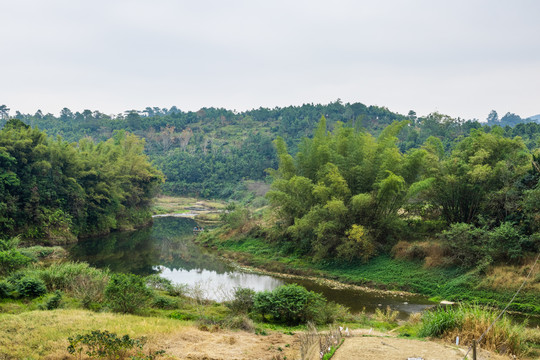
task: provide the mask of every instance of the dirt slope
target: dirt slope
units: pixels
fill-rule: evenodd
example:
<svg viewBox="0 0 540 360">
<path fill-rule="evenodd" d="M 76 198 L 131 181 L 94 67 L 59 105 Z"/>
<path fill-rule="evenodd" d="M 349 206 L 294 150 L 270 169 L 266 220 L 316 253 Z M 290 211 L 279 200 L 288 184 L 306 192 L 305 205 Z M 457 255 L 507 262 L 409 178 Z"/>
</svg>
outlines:
<svg viewBox="0 0 540 360">
<path fill-rule="evenodd" d="M 424 360 L 462 360 L 467 349 L 435 342 L 389 337 L 362 336 L 346 338 L 343 344 L 336 352 L 332 360 L 352 360 L 356 359 L 369 360 L 405 360 L 409 358 L 420 358 Z M 477 360 L 506 360 L 510 358 L 479 350 Z"/>
</svg>

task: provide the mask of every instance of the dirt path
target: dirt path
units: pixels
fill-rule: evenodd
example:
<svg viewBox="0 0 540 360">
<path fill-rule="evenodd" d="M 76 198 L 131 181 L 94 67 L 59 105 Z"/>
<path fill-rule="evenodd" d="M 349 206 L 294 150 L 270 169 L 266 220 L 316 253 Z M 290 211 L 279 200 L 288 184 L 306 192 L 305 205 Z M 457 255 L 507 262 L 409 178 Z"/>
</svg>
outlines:
<svg viewBox="0 0 540 360">
<path fill-rule="evenodd" d="M 399 338 L 378 336 L 347 337 L 343 344 L 336 352 L 332 360 L 352 360 L 356 359 L 369 360 L 405 360 L 409 358 L 420 358 L 424 360 L 462 360 L 466 352 L 466 348 L 457 347 L 430 341 L 425 341 Z M 498 355 L 485 351 L 479 350 L 477 360 L 508 360 L 509 358 Z"/>
<path fill-rule="evenodd" d="M 182 330 L 175 334 L 166 335 L 154 340 L 156 347 L 166 350 L 167 355 L 175 359 L 190 360 L 257 360 L 290 359 L 298 359 L 298 353 L 299 345 L 297 336 L 286 335 L 278 332 L 272 332 L 266 336 L 259 336 L 248 332 L 224 330 L 214 332 L 202 331 L 189 327 Z"/>
</svg>

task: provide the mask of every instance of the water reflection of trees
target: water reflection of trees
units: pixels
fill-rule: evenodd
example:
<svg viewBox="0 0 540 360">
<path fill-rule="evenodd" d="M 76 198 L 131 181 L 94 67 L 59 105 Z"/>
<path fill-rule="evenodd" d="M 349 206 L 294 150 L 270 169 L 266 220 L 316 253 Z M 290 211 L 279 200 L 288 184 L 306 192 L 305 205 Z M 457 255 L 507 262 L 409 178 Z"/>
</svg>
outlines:
<svg viewBox="0 0 540 360">
<path fill-rule="evenodd" d="M 125 232 L 113 233 L 106 236 L 88 239 L 78 243 L 69 249 L 72 259 L 89 262 L 92 266 L 109 268 L 115 272 L 127 272 L 145 275 L 157 273 L 156 266 L 161 265 L 174 270 L 185 269 L 185 270 L 202 269 L 212 270 L 218 273 L 224 273 L 231 269 L 214 255 L 193 243 L 193 228 L 198 225 L 194 220 L 185 218 L 155 218 L 153 227 L 147 228 L 132 232 Z"/>
</svg>

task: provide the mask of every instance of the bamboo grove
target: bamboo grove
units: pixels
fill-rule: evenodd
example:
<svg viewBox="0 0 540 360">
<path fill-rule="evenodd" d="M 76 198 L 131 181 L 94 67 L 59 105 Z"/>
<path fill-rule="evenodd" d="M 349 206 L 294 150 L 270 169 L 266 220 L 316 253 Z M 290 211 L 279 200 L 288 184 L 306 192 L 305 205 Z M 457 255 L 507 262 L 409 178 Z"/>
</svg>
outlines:
<svg viewBox="0 0 540 360">
<path fill-rule="evenodd" d="M 461 139 L 450 154 L 445 153 L 441 140 L 431 136 L 420 147 L 401 152 L 398 145 L 398 134 L 411 124 L 407 121 L 397 121 L 388 126 L 376 137 L 362 129 L 356 130 L 338 122 L 330 133 L 323 116 L 312 138 L 304 138 L 295 157 L 291 156 L 283 139 L 279 138 L 275 141 L 280 167 L 271 174 L 274 179 L 271 190 L 267 195 L 277 219 L 276 225 L 267 231 L 267 236 L 287 246 L 294 252 L 312 255 L 316 258 L 367 259 L 381 251 L 388 252 L 402 241 L 430 239 L 440 245 L 443 260 L 462 267 L 500 260 L 519 260 L 528 252 L 539 251 L 540 198 L 538 150 L 529 151 L 520 137 L 507 138 L 497 131 L 472 130 L 470 136 Z"/>
<path fill-rule="evenodd" d="M 163 180 L 162 174 L 151 165 L 143 152 L 144 141 L 124 131 L 118 131 L 109 140 L 95 144 L 90 138 L 83 138 L 77 143 L 68 143 L 59 137 L 52 139 L 37 128 L 32 128 L 18 120 L 12 118 L 0 132 L 0 235 L 7 236 L 20 235 L 23 240 L 56 243 L 70 242 L 79 237 L 106 233 L 114 229 L 128 229 L 148 223 L 151 219 L 148 205 L 154 192 Z"/>
</svg>

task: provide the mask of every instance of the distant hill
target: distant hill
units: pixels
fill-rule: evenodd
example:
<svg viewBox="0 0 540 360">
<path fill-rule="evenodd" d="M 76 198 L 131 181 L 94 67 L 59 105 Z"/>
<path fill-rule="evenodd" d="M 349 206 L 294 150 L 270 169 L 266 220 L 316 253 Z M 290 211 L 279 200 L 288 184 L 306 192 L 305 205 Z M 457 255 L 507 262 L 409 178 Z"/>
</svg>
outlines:
<svg viewBox="0 0 540 360">
<path fill-rule="evenodd" d="M 532 121 L 539 123 L 540 123 L 540 114 L 538 114 L 533 116 L 532 116 L 528 118 L 527 119 L 527 120 Z"/>
<path fill-rule="evenodd" d="M 277 157 L 272 141 L 278 136 L 283 138 L 292 154 L 296 153 L 303 137 L 311 137 L 316 124 L 323 115 L 327 118 L 328 129 L 332 130 L 339 121 L 346 126 L 378 136 L 382 130 L 393 122 L 406 120 L 410 123 L 399 132 L 399 148 L 403 152 L 420 147 L 431 136 L 441 139 L 445 151 L 449 153 L 460 139 L 475 129 L 483 128 L 489 132 L 492 125 L 503 127 L 504 136 L 511 138 L 521 135 L 529 149 L 538 147 L 536 134 L 540 133 L 540 121 L 526 120 L 513 113 L 508 113 L 499 120 L 488 124 L 451 117 L 438 113 L 417 117 L 415 112 L 411 111 L 406 115 L 393 112 L 386 107 L 370 106 L 359 103 L 343 103 L 338 100 L 333 103 L 256 109 L 241 112 L 220 108 L 206 107 L 194 112 L 181 110 L 173 106 L 169 109 L 153 107 L 148 107 L 143 110 L 130 110 L 115 116 L 89 110 L 73 112 L 65 107 L 58 116 L 37 112 L 33 115 L 16 112 L 15 117 L 29 125 L 38 127 L 54 138 L 58 135 L 72 143 L 86 136 L 98 141 L 110 139 L 116 130 L 126 130 L 145 139 L 145 152 L 159 169 L 163 171 L 167 180 L 163 187 L 164 192 L 171 194 L 190 194 L 206 197 L 230 198 L 238 191 L 242 191 L 244 180 L 264 180 L 267 175 L 266 169 L 277 167 Z M 9 117 L 0 117 L 0 129 Z"/>
</svg>

